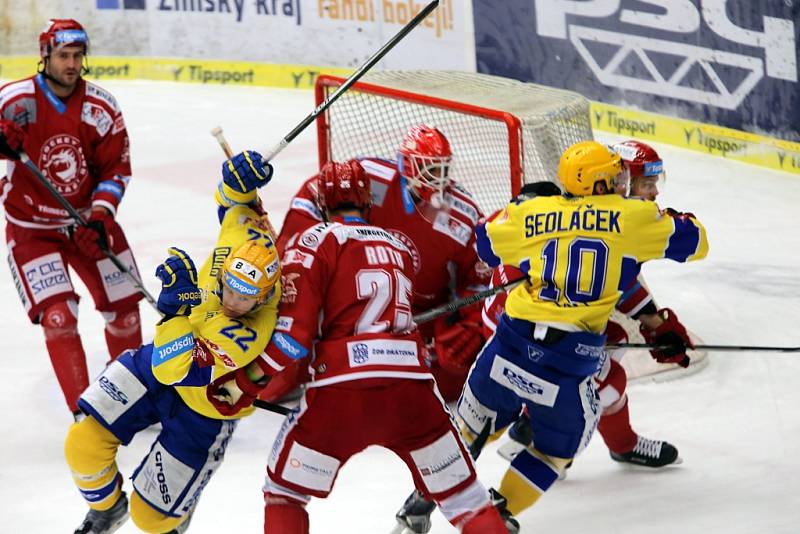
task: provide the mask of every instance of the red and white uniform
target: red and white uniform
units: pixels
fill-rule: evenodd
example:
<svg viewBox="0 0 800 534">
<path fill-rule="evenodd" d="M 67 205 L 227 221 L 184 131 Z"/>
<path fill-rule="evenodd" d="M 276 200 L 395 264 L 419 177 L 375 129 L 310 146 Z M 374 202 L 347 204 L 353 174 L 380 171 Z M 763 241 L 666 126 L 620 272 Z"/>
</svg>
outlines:
<svg viewBox="0 0 800 534">
<path fill-rule="evenodd" d="M 380 445 L 393 451 L 408 465 L 418 489 L 437 501 L 450 521 L 488 505 L 485 489 L 477 481 L 473 463 L 448 413 L 425 362 L 425 347 L 412 321 L 412 294 L 415 275 L 414 257 L 407 247 L 391 233 L 356 218 L 336 218 L 332 224 L 317 224 L 295 238 L 283 257 L 282 274 L 284 285 L 275 332 L 265 351 L 267 360 L 278 365 L 309 354 L 312 377 L 297 413 L 287 417 L 273 447 L 268 466 L 265 532 L 280 532 L 280 520 L 269 520 L 282 498 L 305 504 L 311 496 L 326 497 L 330 492 L 340 467 L 353 455 L 370 445 Z"/>
<path fill-rule="evenodd" d="M 103 206 L 115 215 L 130 178 L 129 141 L 121 111 L 114 97 L 98 86 L 80 79 L 73 93 L 62 101 L 47 86 L 42 75 L 38 75 L 10 83 L 0 88 L 0 117 L 17 123 L 25 133 L 24 150 L 47 178 L 73 207 L 87 217 L 92 206 Z M 66 268 L 70 263 L 85 282 L 100 311 L 113 312 L 130 308 L 142 297 L 124 276 L 120 275 L 107 258 L 96 262 L 79 253 L 67 234 L 67 227 L 74 223 L 58 202 L 24 165 L 9 160 L 7 181 L 1 190 L 7 221 L 6 234 L 13 277 L 24 306 L 32 321 L 38 321 L 41 312 L 54 302 L 77 299 Z M 136 267 L 122 229 L 118 225 L 111 232 L 112 249 L 124 262 Z"/>
<path fill-rule="evenodd" d="M 489 278 L 489 271 L 478 259 L 475 245 L 474 226 L 482 214 L 470 194 L 457 185 L 449 187 L 445 195 L 450 207 L 449 211 L 441 211 L 430 221 L 417 210 L 394 163 L 372 158 L 359 160 L 371 181 L 373 203 L 369 216 L 370 223 L 385 229 L 407 246 L 412 256 L 413 268 L 416 278 L 411 304 L 414 315 L 471 293 L 485 289 Z M 316 204 L 315 176 L 305 182 L 293 200 L 276 245 L 282 251 L 294 245 L 300 233 L 322 219 Z M 469 369 L 446 369 L 433 360 L 431 368 L 444 397 L 449 401 L 457 399 Z M 426 341 L 433 336 L 432 322 L 419 327 Z"/>
</svg>

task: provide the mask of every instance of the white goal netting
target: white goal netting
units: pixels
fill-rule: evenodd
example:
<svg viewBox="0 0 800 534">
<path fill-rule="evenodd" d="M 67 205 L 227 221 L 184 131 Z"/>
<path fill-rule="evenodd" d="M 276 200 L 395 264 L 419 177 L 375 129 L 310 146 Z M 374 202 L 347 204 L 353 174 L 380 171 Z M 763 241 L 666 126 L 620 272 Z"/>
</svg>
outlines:
<svg viewBox="0 0 800 534">
<path fill-rule="evenodd" d="M 337 100 L 318 124 L 320 131 L 320 154 L 323 161 L 330 159 L 339 161 L 360 156 L 375 156 L 394 160 L 402 139 L 410 127 L 425 123 L 438 128 L 449 138 L 454 154 L 450 175 L 473 194 L 484 212 L 490 213 L 504 206 L 523 183 L 546 180 L 554 181 L 559 158 L 564 149 L 576 142 L 593 138 L 589 113 L 589 101 L 577 93 L 488 75 L 460 72 L 426 71 L 387 71 L 367 75 Z M 322 76 L 318 82 L 318 104 L 344 80 Z"/>
</svg>

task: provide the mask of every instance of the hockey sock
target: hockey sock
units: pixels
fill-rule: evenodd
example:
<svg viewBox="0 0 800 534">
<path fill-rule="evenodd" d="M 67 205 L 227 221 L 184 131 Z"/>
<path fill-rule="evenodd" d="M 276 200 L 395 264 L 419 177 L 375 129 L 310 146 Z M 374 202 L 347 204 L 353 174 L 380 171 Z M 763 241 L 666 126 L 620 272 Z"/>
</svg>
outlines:
<svg viewBox="0 0 800 534">
<path fill-rule="evenodd" d="M 456 525 L 462 525 L 461 530 L 461 534 L 506 534 L 508 530 L 497 509 L 493 506 L 489 505 L 471 514 L 465 514 L 458 518 Z"/>
<path fill-rule="evenodd" d="M 70 411 L 74 413 L 78 411 L 77 402 L 80 395 L 88 386 L 88 374 L 85 354 L 77 328 L 77 304 L 72 301 L 66 302 L 62 301 L 48 307 L 43 313 L 41 323 L 44 329 L 45 341 L 52 365 Z"/>
<path fill-rule="evenodd" d="M 559 473 L 564 469 L 571 459 L 558 458 L 541 454 L 530 446 L 515 457 L 501 482 L 499 491 L 507 500 L 507 510 L 515 515 L 532 506 L 549 488 L 558 478 Z"/>
<path fill-rule="evenodd" d="M 66 460 L 72 472 L 73 480 L 91 509 L 107 510 L 115 504 L 121 493 L 122 479 L 115 460 L 120 441 L 90 415 L 80 422 L 72 424 L 68 432 L 64 446 Z"/>
<path fill-rule="evenodd" d="M 615 412 L 608 414 L 605 411 L 599 421 L 598 430 L 610 451 L 620 454 L 631 451 L 636 446 L 638 435 L 631 429 L 627 395 L 622 400 L 622 407 Z"/>
<path fill-rule="evenodd" d="M 286 496 L 269 493 L 265 493 L 264 534 L 309 534 L 309 517 L 304 503 Z"/>
<path fill-rule="evenodd" d="M 133 521 L 140 530 L 149 533 L 159 533 L 170 532 L 186 520 L 187 516 L 177 517 L 173 517 L 165 515 L 152 507 L 140 497 L 138 493 L 134 492 L 131 496 L 130 503 L 130 514 Z"/>
<path fill-rule="evenodd" d="M 129 349 L 137 349 L 142 343 L 141 322 L 138 307 L 118 312 L 105 313 L 106 323 L 104 332 L 111 362 L 115 359 L 123 352 Z"/>
</svg>

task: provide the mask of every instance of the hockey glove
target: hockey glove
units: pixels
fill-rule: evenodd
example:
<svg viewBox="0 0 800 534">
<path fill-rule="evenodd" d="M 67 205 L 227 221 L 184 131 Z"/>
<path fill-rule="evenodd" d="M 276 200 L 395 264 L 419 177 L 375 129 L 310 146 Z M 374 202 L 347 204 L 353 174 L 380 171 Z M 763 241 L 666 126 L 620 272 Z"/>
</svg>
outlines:
<svg viewBox="0 0 800 534">
<path fill-rule="evenodd" d="M 264 161 L 261 155 L 254 151 L 244 151 L 223 163 L 222 167 L 223 179 L 224 184 L 233 190 L 238 193 L 247 193 L 252 191 L 269 183 L 273 172 L 273 168 L 268 162 Z"/>
<path fill-rule="evenodd" d="M 114 219 L 109 211 L 101 207 L 93 208 L 86 226 L 78 225 L 72 228 L 72 240 L 80 251 L 85 255 L 93 259 L 98 260 L 105 257 L 105 251 L 109 250 L 112 244 L 110 236 L 111 230 L 115 224 Z"/>
<path fill-rule="evenodd" d="M 656 313 L 665 321 L 655 329 L 650 329 L 640 324 L 640 332 L 648 344 L 655 345 L 659 347 L 650 350 L 652 357 L 660 363 L 675 363 L 685 368 L 689 366 L 690 358 L 686 353 L 688 348 L 694 349 L 694 345 L 685 328 L 679 321 L 674 312 L 668 308 L 663 308 Z"/>
<path fill-rule="evenodd" d="M 172 246 L 168 251 L 169 256 L 156 270 L 156 276 L 162 281 L 162 289 L 158 297 L 157 306 L 158 310 L 168 316 L 182 315 L 186 316 L 190 315 L 192 307 L 201 304 L 201 293 L 197 285 L 198 281 L 196 269 L 192 260 L 185 252 Z"/>
<path fill-rule="evenodd" d="M 14 122 L 6 119 L 0 119 L 0 157 L 13 160 L 20 160 L 19 152 L 22 151 L 25 135 L 21 128 Z"/>
<path fill-rule="evenodd" d="M 248 376 L 245 368 L 240 368 L 232 372 L 222 376 L 207 387 L 207 396 L 209 400 L 222 415 L 230 416 L 234 415 L 243 409 L 253 404 L 258 395 L 270 379 L 266 376 L 257 382 L 253 382 Z"/>
<path fill-rule="evenodd" d="M 482 323 L 475 321 L 462 319 L 454 324 L 449 324 L 449 317 L 441 317 L 434 326 L 434 350 L 441 367 L 457 370 L 462 370 L 470 367 L 485 341 L 482 330 Z"/>
</svg>

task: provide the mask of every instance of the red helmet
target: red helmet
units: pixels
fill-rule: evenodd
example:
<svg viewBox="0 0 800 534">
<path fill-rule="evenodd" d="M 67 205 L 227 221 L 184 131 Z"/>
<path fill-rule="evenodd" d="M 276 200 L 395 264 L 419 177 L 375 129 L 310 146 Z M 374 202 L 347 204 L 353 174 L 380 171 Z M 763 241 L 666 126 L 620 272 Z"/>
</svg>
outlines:
<svg viewBox="0 0 800 534">
<path fill-rule="evenodd" d="M 84 53 L 88 54 L 89 46 L 89 41 L 88 36 L 82 25 L 73 19 L 50 19 L 39 37 L 40 56 L 44 58 L 48 57 L 53 51 L 64 46 L 74 46 L 79 45 L 84 47 Z"/>
<path fill-rule="evenodd" d="M 449 142 L 442 132 L 435 128 L 424 125 L 420 125 L 411 128 L 404 139 L 398 153 L 398 167 L 401 174 L 405 177 L 416 195 L 424 200 L 430 200 L 433 195 L 437 193 L 441 196 L 449 182 L 448 175 L 452 152 Z"/>
<path fill-rule="evenodd" d="M 371 207 L 371 183 L 360 163 L 356 160 L 350 160 L 344 163 L 340 163 L 331 161 L 325 164 L 318 175 L 317 184 L 317 201 L 321 210 L 325 213 L 338 209 L 347 208 L 362 210 Z"/>
<path fill-rule="evenodd" d="M 636 140 L 629 140 L 617 144 L 612 147 L 621 157 L 628 179 L 617 191 L 621 194 L 647 198 L 653 201 L 658 193 L 658 184 L 665 182 L 665 174 L 663 162 L 654 148 L 647 144 Z"/>
</svg>

